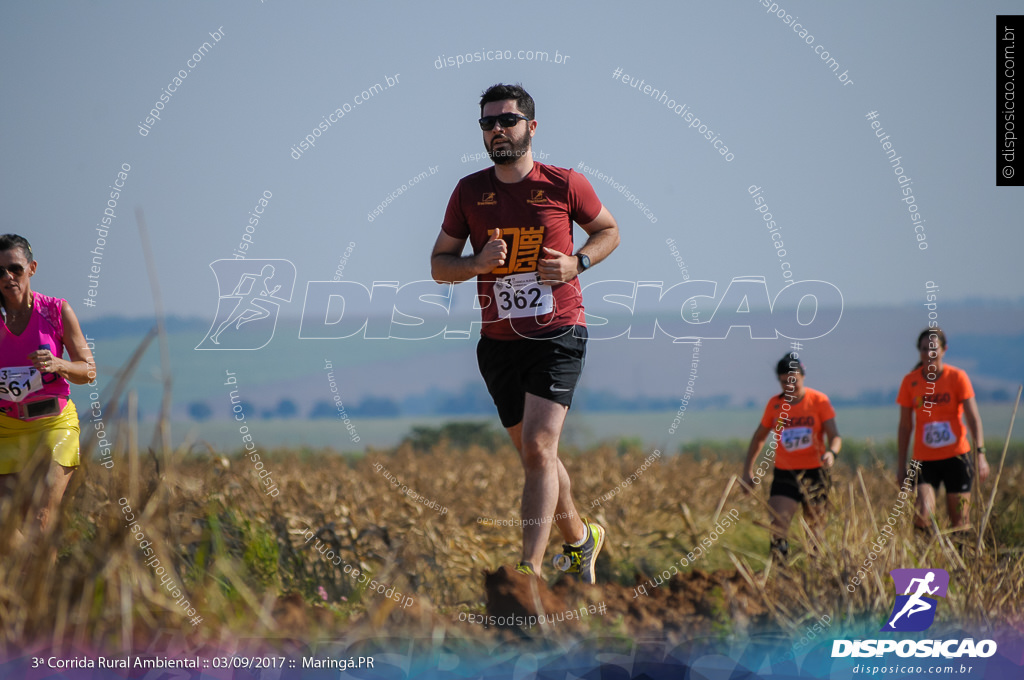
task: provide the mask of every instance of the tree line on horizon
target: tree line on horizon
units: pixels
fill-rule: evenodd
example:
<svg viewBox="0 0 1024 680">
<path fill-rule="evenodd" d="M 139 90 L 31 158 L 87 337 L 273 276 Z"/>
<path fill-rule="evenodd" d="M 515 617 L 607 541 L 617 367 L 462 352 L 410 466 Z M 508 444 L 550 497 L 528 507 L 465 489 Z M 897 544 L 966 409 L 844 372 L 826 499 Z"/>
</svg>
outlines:
<svg viewBox="0 0 1024 680">
<path fill-rule="evenodd" d="M 486 415 L 494 413 L 492 401 L 483 384 L 468 383 L 459 391 L 442 390 L 435 388 L 400 399 L 369 394 L 354 404 L 345 403 L 345 411 L 351 417 L 380 418 L 411 416 Z M 584 390 L 576 392 L 573 409 L 584 412 L 607 412 L 630 413 L 668 411 L 679 408 L 679 397 L 623 396 L 608 390 Z M 325 399 L 316 401 L 303 416 L 294 399 L 282 398 L 273 406 L 257 406 L 250 402 L 240 402 L 247 417 L 268 420 L 302 418 L 310 420 L 337 418 L 338 411 L 334 403 Z M 835 397 L 830 399 L 835 407 L 856 407 L 889 406 L 895 404 L 897 389 L 881 390 L 863 390 L 857 397 Z M 757 408 L 762 404 L 750 398 L 739 404 L 728 394 L 702 396 L 690 403 L 690 410 L 710 410 L 732 408 Z M 195 400 L 187 405 L 187 414 L 192 420 L 203 421 L 216 417 L 229 417 L 228 409 L 218 414 L 205 400 Z M 1014 397 L 1005 389 L 976 389 L 977 400 L 982 403 L 1010 403 Z"/>
</svg>

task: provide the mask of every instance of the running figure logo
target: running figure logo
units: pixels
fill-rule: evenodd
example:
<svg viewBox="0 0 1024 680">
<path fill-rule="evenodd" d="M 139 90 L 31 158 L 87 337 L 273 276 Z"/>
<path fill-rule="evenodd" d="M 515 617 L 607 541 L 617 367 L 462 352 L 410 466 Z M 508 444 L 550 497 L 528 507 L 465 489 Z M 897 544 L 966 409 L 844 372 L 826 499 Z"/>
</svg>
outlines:
<svg viewBox="0 0 1024 680">
<path fill-rule="evenodd" d="M 896 597 L 891 616 L 881 631 L 917 632 L 927 629 L 934 621 L 938 601 L 935 597 L 946 597 L 950 577 L 944 569 L 895 569 L 890 572 L 896 588 Z"/>
<path fill-rule="evenodd" d="M 281 303 L 291 302 L 296 278 L 296 269 L 290 261 L 282 259 L 257 260 L 220 259 L 209 264 L 217 280 L 219 295 L 217 312 L 210 330 L 196 350 L 255 350 L 266 346 L 273 337 Z"/>
</svg>

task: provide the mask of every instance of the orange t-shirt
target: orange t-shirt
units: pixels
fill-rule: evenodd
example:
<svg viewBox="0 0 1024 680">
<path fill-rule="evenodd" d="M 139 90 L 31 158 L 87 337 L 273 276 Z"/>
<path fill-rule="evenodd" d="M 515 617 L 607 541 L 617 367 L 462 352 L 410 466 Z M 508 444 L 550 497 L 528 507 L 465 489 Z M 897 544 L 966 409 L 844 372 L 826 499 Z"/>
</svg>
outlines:
<svg viewBox="0 0 1024 680">
<path fill-rule="evenodd" d="M 786 470 L 822 468 L 821 457 L 826 452 L 823 423 L 835 417 L 835 412 L 825 393 L 806 387 L 804 396 L 799 402 L 789 403 L 784 394 L 777 395 L 768 402 L 760 425 L 772 430 L 772 437 L 778 437 L 778 446 L 775 458 L 775 468 Z"/>
<path fill-rule="evenodd" d="M 963 402 L 975 395 L 967 373 L 953 366 L 945 364 L 941 373 L 934 383 L 929 383 L 922 373 L 922 369 L 916 369 L 904 376 L 896 401 L 901 406 L 913 409 L 915 424 L 913 443 L 913 459 L 922 461 L 947 459 L 971 451 L 963 421 Z"/>
</svg>

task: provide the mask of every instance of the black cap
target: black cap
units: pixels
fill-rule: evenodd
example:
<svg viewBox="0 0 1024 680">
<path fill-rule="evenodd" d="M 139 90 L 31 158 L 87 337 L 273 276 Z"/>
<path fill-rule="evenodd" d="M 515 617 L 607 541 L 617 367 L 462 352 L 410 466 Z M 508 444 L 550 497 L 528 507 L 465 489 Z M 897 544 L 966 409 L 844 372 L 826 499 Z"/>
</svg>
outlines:
<svg viewBox="0 0 1024 680">
<path fill-rule="evenodd" d="M 792 371 L 796 371 L 805 376 L 805 370 L 803 364 L 799 360 L 797 354 L 790 352 L 783 357 L 778 363 L 776 369 L 776 375 L 784 375 L 788 374 Z"/>
</svg>

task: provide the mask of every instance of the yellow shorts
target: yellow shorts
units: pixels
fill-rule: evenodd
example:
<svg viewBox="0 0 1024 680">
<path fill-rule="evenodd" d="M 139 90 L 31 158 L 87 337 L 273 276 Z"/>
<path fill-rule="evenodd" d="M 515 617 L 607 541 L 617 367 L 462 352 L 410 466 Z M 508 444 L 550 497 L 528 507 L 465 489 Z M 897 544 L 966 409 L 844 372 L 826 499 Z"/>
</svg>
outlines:
<svg viewBox="0 0 1024 680">
<path fill-rule="evenodd" d="M 73 402 L 69 399 L 60 415 L 28 421 L 23 421 L 0 414 L 0 475 L 20 472 L 30 460 L 38 447 L 43 446 L 52 452 L 53 460 L 66 467 L 77 467 L 80 463 L 80 452 L 79 443 L 80 431 L 78 415 Z"/>
</svg>

